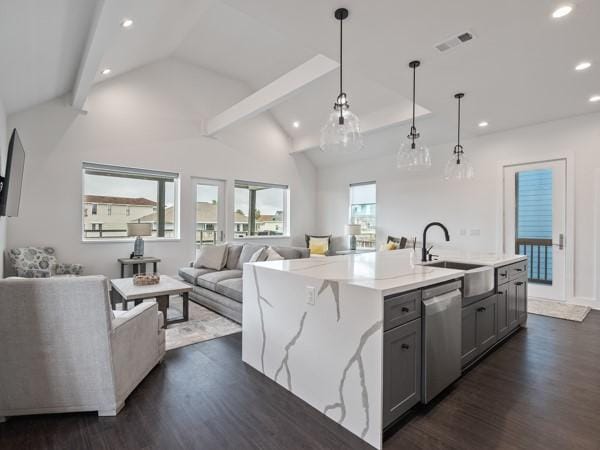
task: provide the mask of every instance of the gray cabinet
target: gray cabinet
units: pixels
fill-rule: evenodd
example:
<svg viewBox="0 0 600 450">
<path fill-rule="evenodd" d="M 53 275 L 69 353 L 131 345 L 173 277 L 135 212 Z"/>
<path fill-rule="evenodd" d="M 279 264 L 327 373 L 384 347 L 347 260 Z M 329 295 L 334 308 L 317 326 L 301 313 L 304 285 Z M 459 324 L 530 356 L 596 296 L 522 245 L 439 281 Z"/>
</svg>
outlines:
<svg viewBox="0 0 600 450">
<path fill-rule="evenodd" d="M 510 331 L 516 328 L 519 324 L 518 320 L 517 301 L 517 287 L 514 280 L 506 284 L 507 294 L 508 298 L 507 299 L 507 311 L 509 330 Z"/>
<path fill-rule="evenodd" d="M 516 301 L 517 319 L 518 324 L 522 325 L 526 323 L 527 319 L 527 276 L 522 276 L 514 281 Z"/>
<path fill-rule="evenodd" d="M 508 302 L 509 284 L 505 284 L 498 287 L 497 292 L 497 323 L 498 339 L 502 339 L 509 333 L 510 329 L 508 310 Z"/>
<path fill-rule="evenodd" d="M 476 315 L 477 327 L 477 337 L 478 353 L 481 354 L 494 345 L 497 340 L 497 300 L 496 295 L 493 295 L 477 303 Z"/>
<path fill-rule="evenodd" d="M 478 354 L 477 350 L 477 303 L 473 304 L 462 309 L 462 327 L 461 350 L 461 366 L 464 367 L 476 358 Z"/>
<path fill-rule="evenodd" d="M 384 301 L 384 330 L 386 331 L 418 318 L 421 316 L 421 305 L 422 293 L 420 289 L 412 292 L 386 297 Z"/>
<path fill-rule="evenodd" d="M 383 400 L 383 427 L 387 426 L 420 401 L 421 385 L 421 321 L 418 319 L 384 332 L 384 354 L 383 381 L 384 385 Z"/>
<path fill-rule="evenodd" d="M 461 363 L 463 368 L 495 344 L 498 338 L 497 296 L 493 295 L 462 309 L 462 340 Z"/>
</svg>

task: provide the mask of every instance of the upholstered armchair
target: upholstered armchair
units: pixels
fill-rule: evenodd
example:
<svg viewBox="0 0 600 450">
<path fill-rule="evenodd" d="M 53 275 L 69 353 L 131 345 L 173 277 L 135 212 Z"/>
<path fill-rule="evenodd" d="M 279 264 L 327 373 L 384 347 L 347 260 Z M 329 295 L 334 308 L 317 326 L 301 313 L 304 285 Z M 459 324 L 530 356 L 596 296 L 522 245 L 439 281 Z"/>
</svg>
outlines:
<svg viewBox="0 0 600 450">
<path fill-rule="evenodd" d="M 116 415 L 123 406 L 126 398 L 163 357 L 165 352 L 165 335 L 162 325 L 163 318 L 155 302 L 145 302 L 128 311 L 111 311 L 107 279 L 102 276 L 83 276 L 40 279 L 9 278 L 0 281 L 0 422 L 9 416 L 81 411 L 97 411 L 98 415 Z"/>
<path fill-rule="evenodd" d="M 81 275 L 83 271 L 83 267 L 78 264 L 70 264 L 58 263 L 55 253 L 55 249 L 51 247 L 25 247 L 8 250 L 9 270 L 8 275 L 14 275 L 26 278 L 46 278 L 56 276 Z"/>
</svg>

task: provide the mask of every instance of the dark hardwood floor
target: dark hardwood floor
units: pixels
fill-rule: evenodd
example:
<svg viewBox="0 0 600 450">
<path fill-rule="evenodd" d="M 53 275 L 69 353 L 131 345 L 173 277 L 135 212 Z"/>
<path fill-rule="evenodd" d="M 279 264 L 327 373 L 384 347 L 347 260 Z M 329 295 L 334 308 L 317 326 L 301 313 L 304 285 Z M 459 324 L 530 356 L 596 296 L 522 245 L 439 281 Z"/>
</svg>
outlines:
<svg viewBox="0 0 600 450">
<path fill-rule="evenodd" d="M 368 448 L 360 440 L 268 379 L 241 362 L 241 334 L 226 337 L 168 352 L 165 363 L 154 370 L 130 396 L 123 411 L 116 418 L 98 418 L 94 413 L 15 417 L 0 425 L 0 449 L 244 449 L 353 449 Z M 522 330 L 459 380 L 433 408 L 420 408 L 384 445 L 384 449 L 486 449 L 600 449 L 600 312 L 592 312 L 583 324 L 530 315 L 527 329 Z"/>
</svg>

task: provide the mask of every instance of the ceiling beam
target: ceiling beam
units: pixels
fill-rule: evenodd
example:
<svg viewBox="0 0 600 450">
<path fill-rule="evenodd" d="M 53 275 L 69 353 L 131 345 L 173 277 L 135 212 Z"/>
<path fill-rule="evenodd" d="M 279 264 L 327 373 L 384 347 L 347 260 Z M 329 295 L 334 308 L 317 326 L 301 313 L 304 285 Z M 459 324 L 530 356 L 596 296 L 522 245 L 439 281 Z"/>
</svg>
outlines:
<svg viewBox="0 0 600 450">
<path fill-rule="evenodd" d="M 102 59 L 108 47 L 120 29 L 120 23 L 124 16 L 125 10 L 129 3 L 129 0 L 98 0 L 82 58 L 72 93 L 71 105 L 78 110 L 84 110 L 84 105 L 98 73 Z"/>
<path fill-rule="evenodd" d="M 319 54 L 239 102 L 223 112 L 208 120 L 206 124 L 206 134 L 210 136 L 238 122 L 255 116 L 267 110 L 280 103 L 303 87 L 339 67 L 339 63 L 323 55 Z"/>
<path fill-rule="evenodd" d="M 394 105 L 371 113 L 360 117 L 360 129 L 362 134 L 366 135 L 380 130 L 407 122 L 412 119 L 412 104 L 407 102 L 406 105 L 399 107 Z M 294 153 L 306 151 L 320 146 L 320 135 L 311 134 L 294 139 L 290 153 Z M 416 105 L 415 112 L 416 117 L 426 116 L 432 112 L 423 107 Z"/>
</svg>

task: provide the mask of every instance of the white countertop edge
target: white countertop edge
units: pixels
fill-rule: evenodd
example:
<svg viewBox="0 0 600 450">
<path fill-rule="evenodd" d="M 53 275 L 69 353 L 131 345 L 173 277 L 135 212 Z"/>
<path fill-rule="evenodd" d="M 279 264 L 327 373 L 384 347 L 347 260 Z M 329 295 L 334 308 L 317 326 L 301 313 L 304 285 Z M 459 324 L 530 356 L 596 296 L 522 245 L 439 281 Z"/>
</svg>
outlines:
<svg viewBox="0 0 600 450">
<path fill-rule="evenodd" d="M 442 270 L 454 273 L 447 273 L 449 274 L 440 275 L 430 279 L 412 282 L 408 282 L 402 285 L 384 289 L 377 288 L 361 284 L 359 280 L 347 280 L 348 284 L 360 287 L 368 288 L 379 291 L 384 297 L 411 291 L 445 282 L 463 278 L 464 276 L 464 271 L 445 269 Z"/>
</svg>

